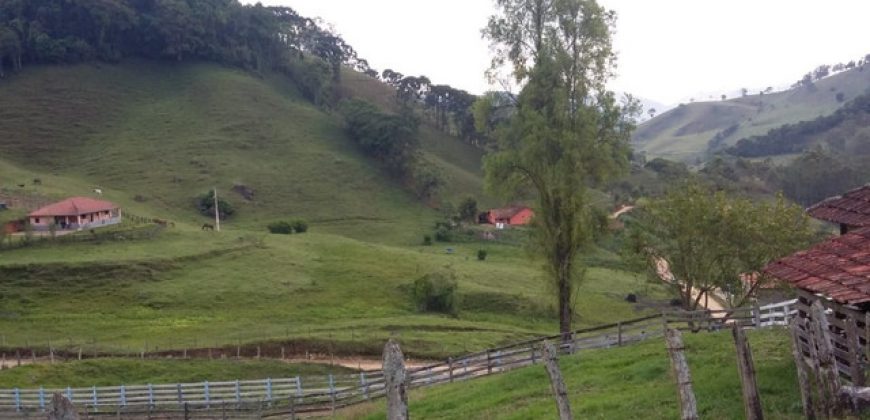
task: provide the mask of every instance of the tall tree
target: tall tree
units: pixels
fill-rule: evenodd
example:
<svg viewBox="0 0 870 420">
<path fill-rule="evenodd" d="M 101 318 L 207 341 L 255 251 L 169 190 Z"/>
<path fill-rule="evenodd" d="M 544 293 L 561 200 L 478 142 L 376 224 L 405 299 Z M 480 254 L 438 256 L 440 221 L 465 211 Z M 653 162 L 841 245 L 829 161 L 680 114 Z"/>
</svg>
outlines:
<svg viewBox="0 0 870 420">
<path fill-rule="evenodd" d="M 546 268 L 557 299 L 560 332 L 566 340 L 570 334 L 577 288 L 583 272 L 577 257 L 579 253 L 595 234 L 597 225 L 586 190 L 627 168 L 629 152 L 628 142 L 639 107 L 635 101 L 618 105 L 613 93 L 606 90 L 605 83 L 611 76 L 616 61 L 610 41 L 616 15 L 599 6 L 594 0 L 495 0 L 499 12 L 491 18 L 483 33 L 491 42 L 496 55 L 493 60 L 494 69 L 511 62 L 515 81 L 524 86 L 519 96 L 516 110 L 506 130 L 502 130 L 497 150 L 487 156 L 485 162 L 487 185 L 491 190 L 513 196 L 529 193 L 535 202 L 534 240 L 546 262 Z"/>
</svg>

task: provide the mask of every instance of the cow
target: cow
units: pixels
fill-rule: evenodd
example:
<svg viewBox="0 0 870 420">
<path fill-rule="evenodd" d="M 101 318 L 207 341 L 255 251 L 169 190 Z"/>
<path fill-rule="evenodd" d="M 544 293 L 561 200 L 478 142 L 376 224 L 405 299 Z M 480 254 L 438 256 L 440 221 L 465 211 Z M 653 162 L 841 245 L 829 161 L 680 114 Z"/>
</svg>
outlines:
<svg viewBox="0 0 870 420">
<path fill-rule="evenodd" d="M 206 223 L 202 225 L 201 230 L 206 231 L 204 230 L 208 230 L 212 231 L 215 229 L 213 224 Z"/>
</svg>

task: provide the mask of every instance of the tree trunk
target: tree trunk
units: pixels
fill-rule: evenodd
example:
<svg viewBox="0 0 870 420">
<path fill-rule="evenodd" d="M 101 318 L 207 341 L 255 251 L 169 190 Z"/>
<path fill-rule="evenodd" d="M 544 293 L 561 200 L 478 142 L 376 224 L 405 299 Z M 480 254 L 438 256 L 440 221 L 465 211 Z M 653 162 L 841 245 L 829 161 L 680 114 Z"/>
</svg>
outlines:
<svg viewBox="0 0 870 420">
<path fill-rule="evenodd" d="M 571 295 L 571 284 L 570 271 L 562 270 L 559 275 L 559 311 L 560 333 L 562 337 L 562 342 L 568 342 L 571 338 L 572 326 L 571 328 L 573 312 L 572 314 Z"/>
</svg>

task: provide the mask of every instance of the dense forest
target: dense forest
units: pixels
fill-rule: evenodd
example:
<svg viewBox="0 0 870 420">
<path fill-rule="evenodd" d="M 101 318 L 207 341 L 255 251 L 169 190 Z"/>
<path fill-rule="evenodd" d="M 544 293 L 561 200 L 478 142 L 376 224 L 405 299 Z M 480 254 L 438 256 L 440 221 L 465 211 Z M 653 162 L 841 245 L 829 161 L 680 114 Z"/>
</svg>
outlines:
<svg viewBox="0 0 870 420">
<path fill-rule="evenodd" d="M 140 57 L 181 61 L 193 59 L 212 61 L 256 71 L 281 71 L 294 78 L 305 95 L 314 102 L 323 103 L 333 100 L 333 83 L 339 79 L 341 67 L 346 66 L 371 75 L 377 74 L 342 38 L 324 29 L 313 20 L 301 16 L 292 9 L 284 7 L 245 6 L 234 0 L 5 0 L 0 3 L 0 77 L 9 70 L 18 71 L 31 64 L 75 63 L 93 60 L 115 62 L 127 57 Z"/>
</svg>

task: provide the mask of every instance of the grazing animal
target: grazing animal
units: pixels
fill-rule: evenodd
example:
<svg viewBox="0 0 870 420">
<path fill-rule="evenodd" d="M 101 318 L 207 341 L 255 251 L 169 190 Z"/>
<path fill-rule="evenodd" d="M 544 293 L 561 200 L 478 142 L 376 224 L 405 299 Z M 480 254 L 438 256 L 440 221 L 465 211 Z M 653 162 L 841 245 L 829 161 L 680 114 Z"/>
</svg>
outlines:
<svg viewBox="0 0 870 420">
<path fill-rule="evenodd" d="M 101 189 L 99 188 L 95 188 L 94 190 L 93 188 L 93 192 L 97 194 L 98 195 L 102 195 L 103 193 Z"/>
<path fill-rule="evenodd" d="M 24 184 L 18 184 L 18 187 L 23 188 L 27 185 Z"/>
<path fill-rule="evenodd" d="M 203 223 L 201 230 L 209 230 L 213 231 L 214 229 L 214 225 L 206 223 L 204 225 Z"/>
<path fill-rule="evenodd" d="M 36 185 L 42 185 L 42 180 L 39 178 L 34 178 L 33 180 L 33 184 Z"/>
</svg>

